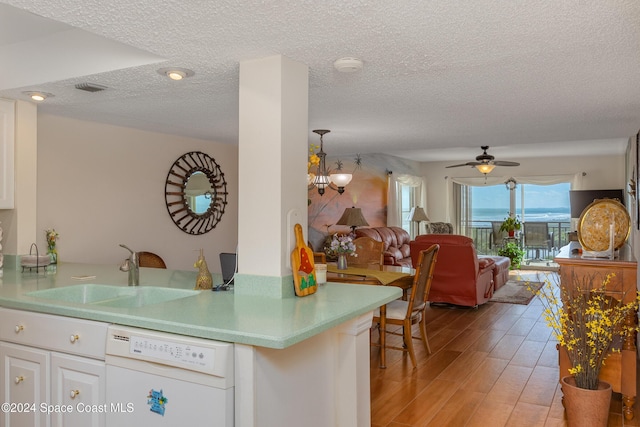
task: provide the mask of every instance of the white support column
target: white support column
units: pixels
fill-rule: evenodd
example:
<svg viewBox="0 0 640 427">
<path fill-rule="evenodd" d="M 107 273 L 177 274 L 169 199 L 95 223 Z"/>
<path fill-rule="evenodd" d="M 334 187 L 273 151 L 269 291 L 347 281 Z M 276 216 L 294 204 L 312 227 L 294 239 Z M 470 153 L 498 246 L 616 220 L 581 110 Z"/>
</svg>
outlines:
<svg viewBox="0 0 640 427">
<path fill-rule="evenodd" d="M 284 349 L 274 349 L 235 344 L 235 426 L 242 427 L 294 426 L 317 427 L 333 426 L 344 427 L 370 427 L 370 393 L 369 330 L 373 316 L 370 312 Z"/>
<path fill-rule="evenodd" d="M 297 221 L 307 230 L 307 206 L 306 173 L 308 145 L 308 66 L 281 56 L 240 62 L 239 121 L 239 210 L 238 252 L 239 273 L 235 281 L 235 294 L 258 294 L 277 297 L 293 296 L 292 273 L 290 267 L 291 238 L 293 227 Z"/>
</svg>

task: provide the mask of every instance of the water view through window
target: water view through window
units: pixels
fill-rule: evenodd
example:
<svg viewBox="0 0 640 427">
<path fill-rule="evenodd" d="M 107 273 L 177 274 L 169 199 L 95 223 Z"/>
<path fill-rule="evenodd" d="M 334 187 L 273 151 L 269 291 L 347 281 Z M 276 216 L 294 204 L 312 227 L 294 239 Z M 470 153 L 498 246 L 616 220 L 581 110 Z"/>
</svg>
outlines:
<svg viewBox="0 0 640 427">
<path fill-rule="evenodd" d="M 515 191 L 515 198 L 516 214 L 522 221 L 541 222 L 570 222 L 569 183 L 562 183 L 558 184 L 548 185 L 519 184 Z M 489 221 L 501 221 L 509 215 L 510 199 L 510 191 L 506 189 L 505 185 L 483 187 L 471 187 L 471 220 L 475 223 Z"/>
<path fill-rule="evenodd" d="M 569 182 L 550 185 L 518 184 L 514 191 L 508 190 L 504 184 L 492 186 L 478 186 L 468 187 L 468 200 L 463 204 L 462 229 L 466 235 L 473 238 L 475 246 L 479 253 L 486 254 L 494 254 L 504 242 L 495 240 L 499 238 L 492 234 L 493 227 L 503 221 L 509 214 L 512 204 L 518 217 L 523 223 L 544 223 L 549 233 L 548 248 L 545 252 L 545 257 L 552 258 L 555 251 L 568 243 L 568 235 L 571 225 L 569 194 L 570 186 Z M 518 243 L 523 249 L 528 249 L 526 236 L 521 233 L 516 235 Z M 529 258 L 529 252 L 524 258 Z"/>
</svg>

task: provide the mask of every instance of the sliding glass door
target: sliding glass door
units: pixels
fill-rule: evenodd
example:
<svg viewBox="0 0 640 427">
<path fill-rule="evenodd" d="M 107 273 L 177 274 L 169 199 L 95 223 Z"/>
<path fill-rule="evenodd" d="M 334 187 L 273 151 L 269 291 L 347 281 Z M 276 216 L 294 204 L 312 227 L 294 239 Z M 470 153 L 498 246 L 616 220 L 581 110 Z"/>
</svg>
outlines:
<svg viewBox="0 0 640 427">
<path fill-rule="evenodd" d="M 513 206 L 518 217 L 523 223 L 545 223 L 549 231 L 549 243 L 551 248 L 558 248 L 567 244 L 567 235 L 570 225 L 570 212 L 569 197 L 570 183 L 566 182 L 548 185 L 526 184 L 516 184 L 512 190 L 508 185 L 503 184 L 495 185 L 458 185 L 455 191 L 459 214 L 461 233 L 473 238 L 477 249 L 479 253 L 495 253 L 495 246 L 491 236 L 492 226 L 509 216 Z M 554 251 L 550 249 L 544 255 L 550 254 Z M 524 229 L 521 234 L 524 239 Z M 536 254 L 540 253 L 539 249 Z"/>
</svg>

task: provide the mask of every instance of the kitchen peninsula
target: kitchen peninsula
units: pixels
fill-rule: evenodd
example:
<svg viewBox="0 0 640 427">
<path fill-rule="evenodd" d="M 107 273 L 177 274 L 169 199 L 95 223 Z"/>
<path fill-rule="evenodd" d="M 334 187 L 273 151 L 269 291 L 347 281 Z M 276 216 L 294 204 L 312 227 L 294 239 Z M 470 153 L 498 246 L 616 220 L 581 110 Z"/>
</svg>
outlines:
<svg viewBox="0 0 640 427">
<path fill-rule="evenodd" d="M 32 292 L 88 284 L 126 286 L 127 277 L 114 266 L 64 263 L 56 266 L 54 272 L 21 272 L 5 268 L 0 283 L 0 307 L 128 326 L 205 339 L 234 343 L 235 426 L 282 425 L 369 425 L 369 331 L 372 309 L 401 296 L 401 289 L 393 287 L 354 285 L 329 283 L 320 287 L 317 293 L 303 298 L 268 298 L 256 296 L 235 295 L 231 292 L 204 291 L 177 299 L 135 307 L 107 306 L 34 296 Z M 141 268 L 140 287 L 193 289 L 197 272 Z"/>
</svg>

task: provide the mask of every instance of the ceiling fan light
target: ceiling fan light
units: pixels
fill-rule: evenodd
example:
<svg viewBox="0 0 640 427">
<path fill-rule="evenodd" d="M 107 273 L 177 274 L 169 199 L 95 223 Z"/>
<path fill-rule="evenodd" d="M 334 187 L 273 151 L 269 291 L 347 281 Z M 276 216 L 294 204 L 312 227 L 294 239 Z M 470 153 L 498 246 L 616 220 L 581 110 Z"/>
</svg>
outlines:
<svg viewBox="0 0 640 427">
<path fill-rule="evenodd" d="M 474 166 L 481 172 L 481 173 L 486 174 L 490 173 L 495 167 L 495 166 L 496 165 L 485 163 Z"/>
</svg>

